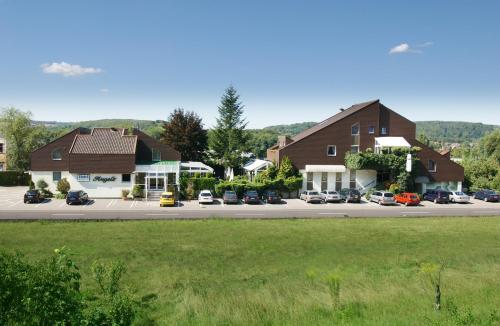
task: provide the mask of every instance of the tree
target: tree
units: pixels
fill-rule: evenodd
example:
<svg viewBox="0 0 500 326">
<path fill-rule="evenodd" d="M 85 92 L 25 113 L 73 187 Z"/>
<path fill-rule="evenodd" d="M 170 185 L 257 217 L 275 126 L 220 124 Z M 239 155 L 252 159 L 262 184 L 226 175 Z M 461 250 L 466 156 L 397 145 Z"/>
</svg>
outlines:
<svg viewBox="0 0 500 326">
<path fill-rule="evenodd" d="M 47 142 L 47 134 L 45 126 L 37 126 L 32 124 L 30 112 L 24 112 L 12 107 L 3 110 L 0 116 L 0 132 L 6 140 L 8 144 L 7 156 L 9 168 L 18 171 L 24 171 L 29 169 L 29 165 L 30 153 L 35 149 Z"/>
<path fill-rule="evenodd" d="M 286 156 L 285 155 L 281 161 L 277 175 L 278 178 L 285 179 L 290 177 L 295 176 L 296 172 L 291 160 Z"/>
<path fill-rule="evenodd" d="M 209 146 L 213 156 L 218 163 L 222 165 L 227 169 L 241 166 L 245 160 L 242 154 L 247 150 L 247 146 L 248 136 L 245 131 L 247 123 L 243 117 L 243 111 L 244 107 L 240 101 L 235 88 L 230 86 L 225 92 L 221 99 L 221 103 L 218 108 L 219 116 L 215 127 L 209 137 Z"/>
<path fill-rule="evenodd" d="M 65 195 L 69 192 L 70 188 L 70 184 L 68 180 L 66 178 L 62 178 L 58 181 L 57 185 L 57 189 L 60 193 Z"/>
<path fill-rule="evenodd" d="M 181 108 L 176 108 L 170 115 L 168 121 L 165 122 L 161 136 L 161 140 L 181 153 L 182 160 L 187 161 L 201 161 L 203 156 L 207 148 L 208 139 L 206 130 L 203 129 L 202 119 L 195 113 L 191 111 L 186 111 Z"/>
</svg>

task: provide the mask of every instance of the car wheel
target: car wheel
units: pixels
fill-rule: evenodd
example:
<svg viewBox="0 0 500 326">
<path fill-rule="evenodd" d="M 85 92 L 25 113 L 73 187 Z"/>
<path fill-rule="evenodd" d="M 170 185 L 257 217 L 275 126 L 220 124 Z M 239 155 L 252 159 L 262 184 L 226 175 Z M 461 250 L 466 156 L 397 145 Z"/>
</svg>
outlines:
<svg viewBox="0 0 500 326">
<path fill-rule="evenodd" d="M 434 203 L 437 204 L 438 203 L 437 199 L 434 199 Z"/>
<path fill-rule="evenodd" d="M 485 202 L 488 202 L 488 198 L 486 196 L 484 199 Z"/>
<path fill-rule="evenodd" d="M 26 203 L 24 204 L 29 204 L 31 202 L 28 200 L 24 202 Z"/>
</svg>

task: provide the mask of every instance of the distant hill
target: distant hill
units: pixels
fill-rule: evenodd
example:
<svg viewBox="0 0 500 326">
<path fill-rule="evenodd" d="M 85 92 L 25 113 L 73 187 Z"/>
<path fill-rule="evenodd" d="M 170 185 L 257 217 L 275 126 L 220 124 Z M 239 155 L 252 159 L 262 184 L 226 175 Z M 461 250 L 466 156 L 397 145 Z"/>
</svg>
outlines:
<svg viewBox="0 0 500 326">
<path fill-rule="evenodd" d="M 499 128 L 500 126 L 496 125 L 489 125 L 480 123 L 445 121 L 417 121 L 416 123 L 417 135 L 421 133 L 425 134 L 430 140 L 439 142 L 450 143 L 455 143 L 474 142 L 483 137 L 487 133 Z"/>
<path fill-rule="evenodd" d="M 285 125 L 287 124 L 280 125 L 276 125 L 265 127 L 263 129 L 264 131 L 278 133 L 276 134 L 284 135 L 293 136 L 311 127 L 316 124 L 318 123 L 316 122 L 303 122 Z"/>
</svg>

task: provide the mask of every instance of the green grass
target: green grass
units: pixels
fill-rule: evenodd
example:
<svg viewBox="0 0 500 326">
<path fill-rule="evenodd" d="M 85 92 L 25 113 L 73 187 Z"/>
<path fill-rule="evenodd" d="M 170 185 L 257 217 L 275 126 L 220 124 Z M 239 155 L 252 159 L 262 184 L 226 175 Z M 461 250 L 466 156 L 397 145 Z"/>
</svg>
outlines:
<svg viewBox="0 0 500 326">
<path fill-rule="evenodd" d="M 64 222 L 0 223 L 0 249 L 8 252 L 21 251 L 31 260 L 49 256 L 54 248 L 67 247 L 82 270 L 85 286 L 93 286 L 90 280 L 90 264 L 96 259 L 122 259 L 128 270 L 124 280 L 140 297 L 151 294 L 158 296 L 148 314 L 159 324 L 196 325 L 314 325 L 323 324 L 418 325 L 471 323 L 496 324 L 500 311 L 500 218 L 453 218 L 397 219 L 258 220 L 150 221 L 112 222 Z M 417 274 L 420 262 L 445 262 L 442 285 L 444 309 L 440 312 L 433 311 L 433 289 Z M 340 303 L 335 306 L 325 278 L 332 272 L 341 276 Z"/>
</svg>

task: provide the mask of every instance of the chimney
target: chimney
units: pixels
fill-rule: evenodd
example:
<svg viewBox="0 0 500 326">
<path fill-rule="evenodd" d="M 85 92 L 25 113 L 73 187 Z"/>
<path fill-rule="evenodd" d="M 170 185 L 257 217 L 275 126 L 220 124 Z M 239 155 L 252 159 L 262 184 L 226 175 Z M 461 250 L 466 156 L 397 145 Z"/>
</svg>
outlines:
<svg viewBox="0 0 500 326">
<path fill-rule="evenodd" d="M 281 135 L 283 136 L 278 136 L 278 142 L 279 148 L 280 148 L 284 147 L 292 142 L 293 142 L 293 140 L 287 136 Z"/>
</svg>

